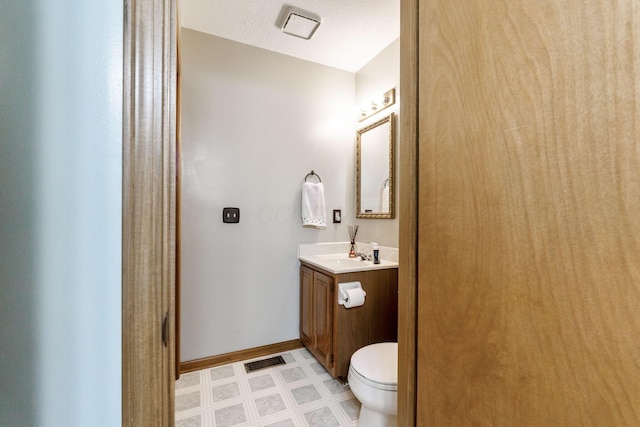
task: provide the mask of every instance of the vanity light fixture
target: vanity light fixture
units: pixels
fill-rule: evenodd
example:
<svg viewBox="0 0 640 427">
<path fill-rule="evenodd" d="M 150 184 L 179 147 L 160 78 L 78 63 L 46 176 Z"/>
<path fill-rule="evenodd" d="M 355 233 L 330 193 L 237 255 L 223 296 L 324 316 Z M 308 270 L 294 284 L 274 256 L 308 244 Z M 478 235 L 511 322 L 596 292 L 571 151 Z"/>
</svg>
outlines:
<svg viewBox="0 0 640 427">
<path fill-rule="evenodd" d="M 317 15 L 307 11 L 293 7 L 289 7 L 284 12 L 281 29 L 284 33 L 304 39 L 310 39 L 321 23 L 321 17 Z"/>
<path fill-rule="evenodd" d="M 383 110 L 395 104 L 395 88 L 393 88 L 382 94 L 377 94 L 373 96 L 371 100 L 360 107 L 359 121 L 362 121 Z"/>
</svg>

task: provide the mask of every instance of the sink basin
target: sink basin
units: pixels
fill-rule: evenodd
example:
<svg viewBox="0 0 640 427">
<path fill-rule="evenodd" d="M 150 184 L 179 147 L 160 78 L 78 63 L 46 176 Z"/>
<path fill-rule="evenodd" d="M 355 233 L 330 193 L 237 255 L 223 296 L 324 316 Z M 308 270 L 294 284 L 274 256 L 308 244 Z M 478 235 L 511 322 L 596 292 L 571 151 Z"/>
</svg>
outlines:
<svg viewBox="0 0 640 427">
<path fill-rule="evenodd" d="M 329 271 L 335 274 L 373 270 L 382 269 L 397 268 L 399 263 L 382 259 L 379 264 L 375 264 L 371 261 L 364 261 L 359 258 L 349 258 L 347 254 L 332 254 L 328 255 L 323 255 L 301 256 L 299 259 L 304 262 Z"/>
<path fill-rule="evenodd" d="M 372 261 L 365 261 L 358 258 L 328 258 L 323 261 L 326 265 L 333 265 L 337 267 L 362 267 L 367 265 L 372 264 Z"/>
</svg>

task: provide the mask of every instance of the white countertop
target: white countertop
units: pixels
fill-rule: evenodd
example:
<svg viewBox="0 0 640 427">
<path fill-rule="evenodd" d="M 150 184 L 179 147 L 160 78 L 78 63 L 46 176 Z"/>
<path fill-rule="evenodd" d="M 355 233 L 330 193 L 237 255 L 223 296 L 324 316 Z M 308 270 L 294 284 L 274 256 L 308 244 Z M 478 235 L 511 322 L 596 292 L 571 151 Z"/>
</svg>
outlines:
<svg viewBox="0 0 640 427">
<path fill-rule="evenodd" d="M 349 258 L 348 254 L 350 246 L 349 242 L 338 242 L 334 243 L 300 244 L 298 252 L 299 256 L 299 260 L 330 272 L 336 274 L 377 270 L 383 269 L 398 268 L 398 249 L 394 248 L 379 246 L 380 250 L 380 264 L 374 264 L 373 261 L 363 261 L 360 257 L 354 258 Z M 372 254 L 372 245 L 357 242 L 358 252 L 363 252 L 368 254 Z"/>
</svg>

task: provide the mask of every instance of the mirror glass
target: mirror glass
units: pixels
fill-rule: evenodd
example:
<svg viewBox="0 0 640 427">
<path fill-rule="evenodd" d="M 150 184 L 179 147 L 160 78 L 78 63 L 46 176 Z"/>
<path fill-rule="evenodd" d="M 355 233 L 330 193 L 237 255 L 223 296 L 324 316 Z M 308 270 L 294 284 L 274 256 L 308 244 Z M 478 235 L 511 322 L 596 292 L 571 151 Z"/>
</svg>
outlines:
<svg viewBox="0 0 640 427">
<path fill-rule="evenodd" d="M 357 209 L 356 218 L 394 218 L 393 199 L 393 179 L 394 115 L 393 113 L 357 131 L 357 154 L 356 158 L 357 180 L 356 203 Z"/>
</svg>

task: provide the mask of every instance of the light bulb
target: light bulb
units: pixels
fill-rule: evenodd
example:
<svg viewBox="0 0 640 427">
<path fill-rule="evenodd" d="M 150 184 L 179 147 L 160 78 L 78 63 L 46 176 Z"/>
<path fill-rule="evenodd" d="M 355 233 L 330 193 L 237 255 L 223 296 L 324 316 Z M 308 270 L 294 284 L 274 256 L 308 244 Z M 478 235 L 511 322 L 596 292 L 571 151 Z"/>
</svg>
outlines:
<svg viewBox="0 0 640 427">
<path fill-rule="evenodd" d="M 377 106 L 382 106 L 385 102 L 385 97 L 383 93 L 377 92 L 379 93 L 375 93 L 372 99 L 372 103 L 376 105 Z"/>
</svg>

